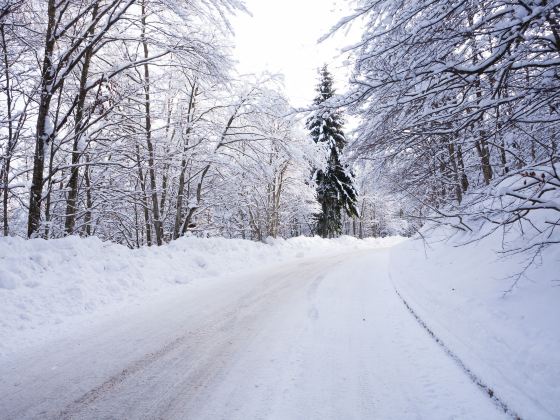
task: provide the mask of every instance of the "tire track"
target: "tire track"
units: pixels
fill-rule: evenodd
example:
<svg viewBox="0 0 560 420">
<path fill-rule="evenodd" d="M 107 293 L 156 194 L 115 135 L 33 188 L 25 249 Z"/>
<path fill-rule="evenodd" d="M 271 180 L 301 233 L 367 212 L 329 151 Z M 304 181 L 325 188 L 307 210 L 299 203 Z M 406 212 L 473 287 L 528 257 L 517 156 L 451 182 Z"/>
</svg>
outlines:
<svg viewBox="0 0 560 420">
<path fill-rule="evenodd" d="M 413 316 L 418 323 L 428 334 L 443 350 L 465 373 L 475 385 L 481 389 L 493 402 L 493 403 L 505 413 L 515 420 L 523 420 L 501 397 L 499 397 L 493 389 L 488 385 L 462 361 L 459 356 L 452 351 L 433 331 L 427 324 L 414 310 L 400 293 L 394 285 L 393 286 L 396 294 L 412 316 Z"/>
<path fill-rule="evenodd" d="M 67 420 L 91 416 L 91 410 L 96 410 L 95 406 L 109 394 L 116 392 L 135 376 L 141 377 L 144 373 L 163 360 L 176 357 L 174 353 L 186 354 L 194 348 L 203 345 L 205 357 L 197 362 L 197 366 L 186 375 L 181 384 L 177 384 L 182 391 L 155 409 L 158 417 L 164 418 L 176 411 L 176 406 L 188 405 L 189 400 L 195 399 L 196 395 L 192 395 L 193 391 L 203 389 L 210 380 L 219 371 L 226 368 L 218 362 L 230 359 L 231 353 L 240 350 L 232 343 L 241 336 L 251 335 L 249 331 L 240 332 L 236 325 L 253 325 L 273 299 L 283 295 L 294 293 L 294 281 L 286 279 L 286 273 L 282 270 L 269 278 L 263 290 L 252 289 L 233 302 L 210 318 L 196 330 L 186 332 L 166 344 L 158 350 L 147 354 L 139 360 L 133 362 L 117 373 L 68 404 L 54 418 Z M 313 261 L 300 273 L 326 269 L 324 264 Z M 316 288 L 325 274 L 321 274 L 311 286 Z M 337 265 L 341 261 L 334 259 L 326 267 Z M 307 278 L 301 282 L 301 287 L 309 287 Z M 290 268 L 287 272 L 291 272 L 294 268 Z"/>
</svg>

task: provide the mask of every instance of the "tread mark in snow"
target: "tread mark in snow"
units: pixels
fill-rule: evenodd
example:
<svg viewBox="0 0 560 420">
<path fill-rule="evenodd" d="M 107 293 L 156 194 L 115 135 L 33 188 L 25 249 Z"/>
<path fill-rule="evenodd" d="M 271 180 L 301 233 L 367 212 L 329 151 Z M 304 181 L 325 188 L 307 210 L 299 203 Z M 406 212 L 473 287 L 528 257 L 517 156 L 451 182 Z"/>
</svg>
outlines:
<svg viewBox="0 0 560 420">
<path fill-rule="evenodd" d="M 161 357 L 170 352 L 183 343 L 186 339 L 186 335 L 175 339 L 159 350 L 148 354 L 125 368 L 119 373 L 113 376 L 98 386 L 92 389 L 68 405 L 65 409 L 61 411 L 57 417 L 64 420 L 71 419 L 83 408 L 94 402 L 108 392 L 123 382 L 130 376 L 140 371 Z"/>
<path fill-rule="evenodd" d="M 507 403 L 497 396 L 493 389 L 483 382 L 481 378 L 474 373 L 471 369 L 467 367 L 464 363 L 432 330 L 426 323 L 412 308 L 399 292 L 395 286 L 393 285 L 395 292 L 400 299 L 411 314 L 419 324 L 433 339 L 444 351 L 450 358 L 454 360 L 459 367 L 466 373 L 473 383 L 479 387 L 496 405 L 512 418 L 516 420 L 523 420 L 516 412 L 511 409 Z"/>
</svg>

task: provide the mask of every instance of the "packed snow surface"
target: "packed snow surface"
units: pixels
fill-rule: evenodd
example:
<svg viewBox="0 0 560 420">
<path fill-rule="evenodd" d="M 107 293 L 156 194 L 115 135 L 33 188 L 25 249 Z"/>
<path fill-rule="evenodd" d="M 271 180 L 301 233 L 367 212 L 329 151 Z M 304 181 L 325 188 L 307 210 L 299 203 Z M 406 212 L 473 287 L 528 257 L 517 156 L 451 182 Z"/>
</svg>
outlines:
<svg viewBox="0 0 560 420">
<path fill-rule="evenodd" d="M 556 419 L 560 412 L 560 351 L 558 267 L 559 255 L 555 247 L 548 248 L 512 289 L 513 275 L 525 266 L 527 253 L 501 258 L 494 252 L 501 249 L 500 235 L 491 235 L 477 243 L 456 248 L 465 238 L 432 234 L 427 242 L 394 238 L 375 240 L 298 238 L 257 243 L 239 240 L 186 238 L 164 247 L 134 250 L 93 239 L 70 238 L 53 241 L 0 239 L 0 415 L 1 419 L 98 419 L 102 418 L 231 419 L 500 419 L 509 417 L 465 372 L 466 367 L 514 413 L 524 419 Z M 408 310 L 396 290 L 440 341 L 439 345 Z"/>
<path fill-rule="evenodd" d="M 506 417 L 418 325 L 398 300 L 387 273 L 389 249 L 347 250 L 334 255 L 294 259 L 238 276 L 197 281 L 145 302 L 142 306 L 125 308 L 116 315 L 103 317 L 98 324 L 75 332 L 70 336 L 21 353 L 0 364 L 0 410 L 6 419 L 106 419 L 217 419 L 240 420 L 263 419 L 317 420 L 336 419 L 501 419 Z"/>
<path fill-rule="evenodd" d="M 96 238 L 70 237 L 54 240 L 10 238 L 0 238 L 0 356 L 42 339 L 41 334 L 51 335 L 58 330 L 66 331 L 68 322 L 80 323 L 89 321 L 92 314 L 131 302 L 138 302 L 166 289 L 178 290 L 191 281 L 217 277 L 276 263 L 317 255 L 333 254 L 345 250 L 356 250 L 390 246 L 403 240 L 399 237 L 359 240 L 349 237 L 328 241 L 317 238 L 298 237 L 286 240 L 268 238 L 267 243 L 221 238 L 184 238 L 165 246 L 132 250 L 124 246 L 103 242 Z"/>
</svg>

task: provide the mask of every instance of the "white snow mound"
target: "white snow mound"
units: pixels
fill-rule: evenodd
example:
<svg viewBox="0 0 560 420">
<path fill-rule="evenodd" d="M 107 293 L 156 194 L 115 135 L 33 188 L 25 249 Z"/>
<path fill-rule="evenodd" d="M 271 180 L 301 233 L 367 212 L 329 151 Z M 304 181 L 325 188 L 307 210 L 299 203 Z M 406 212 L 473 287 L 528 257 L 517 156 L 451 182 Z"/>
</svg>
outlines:
<svg viewBox="0 0 560 420">
<path fill-rule="evenodd" d="M 560 247 L 548 247 L 532 261 L 534 254 L 526 252 L 508 255 L 501 252 L 504 246 L 502 232 L 497 231 L 478 241 L 462 246 L 466 239 L 446 228 L 439 228 L 426 237 L 428 241 L 410 240 L 391 249 L 390 271 L 395 287 L 433 332 L 477 375 L 523 418 L 545 419 L 557 417 L 560 412 L 560 288 Z"/>
<path fill-rule="evenodd" d="M 165 246 L 132 250 L 124 246 L 103 242 L 96 238 L 71 237 L 48 241 L 40 239 L 29 240 L 2 237 L 0 241 L 0 354 L 11 349 L 21 348 L 26 342 L 25 336 L 31 340 L 52 325 L 66 322 L 70 318 L 80 317 L 110 306 L 119 305 L 145 297 L 162 290 L 181 286 L 195 280 L 233 274 L 292 259 L 338 252 L 390 246 L 398 242 L 402 238 L 369 239 L 363 240 L 347 237 L 331 240 L 301 237 L 286 240 L 270 238 L 264 243 L 241 240 L 217 238 L 204 239 L 191 237 L 180 239 Z"/>
</svg>

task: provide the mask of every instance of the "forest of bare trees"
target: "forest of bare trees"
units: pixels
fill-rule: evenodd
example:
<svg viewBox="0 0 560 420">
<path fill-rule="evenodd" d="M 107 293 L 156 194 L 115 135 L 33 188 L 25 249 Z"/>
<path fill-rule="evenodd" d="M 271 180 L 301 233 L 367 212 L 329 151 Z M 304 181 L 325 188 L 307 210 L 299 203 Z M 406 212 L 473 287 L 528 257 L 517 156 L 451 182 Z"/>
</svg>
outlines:
<svg viewBox="0 0 560 420">
<path fill-rule="evenodd" d="M 325 150 L 301 127 L 309 114 L 294 111 L 275 76 L 237 75 L 232 57 L 234 38 L 230 18 L 246 11 L 241 0 L 164 1 L 160 0 L 3 0 L 0 12 L 0 218 L 2 234 L 46 238 L 93 235 L 130 246 L 160 245 L 190 233 L 262 240 L 269 236 L 284 237 L 315 233 L 319 207 L 312 172 L 325 162 Z M 560 73 L 560 0 L 357 0 L 354 12 L 334 26 L 332 34 L 354 24 L 364 30 L 361 41 L 345 49 L 353 70 L 349 89 L 320 106 L 333 107 L 358 119 L 358 129 L 348 132 L 357 213 L 341 220 L 342 233 L 360 237 L 412 233 L 428 220 L 447 224 L 466 232 L 488 232 L 480 226 L 514 227 L 532 232 L 529 248 L 557 242 L 556 230 L 560 222 L 558 156 Z"/>
<path fill-rule="evenodd" d="M 315 204 L 312 187 L 306 183 L 311 170 L 306 156 L 314 156 L 313 147 L 296 128 L 297 122 L 274 77 L 235 76 L 231 56 L 232 34 L 229 20 L 232 14 L 245 12 L 242 2 L 235 0 L 192 1 L 126 0 L 60 1 L 4 0 L 0 13 L 1 75 L 0 136 L 1 221 L 3 235 L 54 238 L 69 235 L 94 235 L 133 247 L 164 243 L 192 232 L 263 240 L 268 236 L 289 236 L 307 232 Z"/>
<path fill-rule="evenodd" d="M 354 62 L 351 91 L 336 103 L 345 105 L 361 119 L 353 152 L 358 160 L 366 160 L 371 176 L 388 191 L 407 200 L 407 215 L 423 222 L 428 220 L 451 225 L 460 230 L 477 234 L 489 232 L 481 226 L 507 229 L 513 226 L 531 237 L 523 246 L 530 248 L 558 242 L 560 219 L 558 192 L 560 185 L 558 143 L 560 116 L 560 2 L 556 0 L 436 0 L 358 0 L 355 13 L 340 21 L 333 31 L 339 31 L 354 23 L 365 27 L 361 42 L 348 48 Z"/>
</svg>

